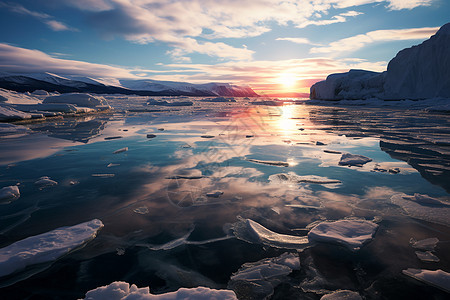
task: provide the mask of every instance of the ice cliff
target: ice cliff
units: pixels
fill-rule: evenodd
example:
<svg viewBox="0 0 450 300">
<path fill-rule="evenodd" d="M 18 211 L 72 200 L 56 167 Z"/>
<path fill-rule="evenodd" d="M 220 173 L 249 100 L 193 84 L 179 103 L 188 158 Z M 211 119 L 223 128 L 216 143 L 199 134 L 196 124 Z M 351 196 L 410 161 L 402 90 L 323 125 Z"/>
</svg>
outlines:
<svg viewBox="0 0 450 300">
<path fill-rule="evenodd" d="M 450 22 L 440 28 L 437 33 L 419 45 L 401 50 L 388 64 L 387 71 L 380 73 L 361 70 L 350 70 L 349 72 L 329 75 L 325 81 L 318 82 L 310 88 L 310 99 L 327 100 L 358 99 L 378 98 L 386 100 L 393 100 L 410 99 L 414 100 L 434 98 L 450 98 Z"/>
</svg>

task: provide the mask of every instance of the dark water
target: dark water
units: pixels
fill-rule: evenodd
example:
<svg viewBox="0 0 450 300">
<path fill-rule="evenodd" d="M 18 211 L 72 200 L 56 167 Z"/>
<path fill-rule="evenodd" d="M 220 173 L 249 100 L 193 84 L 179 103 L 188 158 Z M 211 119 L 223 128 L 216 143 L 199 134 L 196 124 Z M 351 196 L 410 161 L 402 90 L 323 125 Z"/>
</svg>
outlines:
<svg viewBox="0 0 450 300">
<path fill-rule="evenodd" d="M 355 253 L 337 245 L 319 244 L 299 253 L 301 269 L 284 278 L 275 289 L 272 299 L 319 299 L 324 292 L 345 289 L 357 291 L 368 299 L 445 299 L 448 294 L 402 275 L 403 269 L 416 268 L 450 270 L 450 223 L 410 214 L 390 201 L 391 195 L 420 193 L 448 201 L 450 188 L 450 115 L 429 112 L 366 108 L 336 108 L 302 105 L 275 107 L 245 105 L 242 100 L 231 104 L 195 103 L 194 107 L 170 109 L 158 112 L 129 112 L 27 125 L 32 131 L 22 135 L 0 137 L 0 187 L 20 183 L 21 197 L 14 202 L 0 206 L 0 248 L 16 241 L 64 226 L 75 225 L 98 217 L 105 225 L 96 238 L 81 249 L 64 256 L 51 264 L 35 266 L 1 279 L 0 299 L 81 299 L 88 290 L 117 281 L 126 281 L 140 286 L 150 286 L 152 293 L 174 291 L 181 287 L 207 286 L 213 288 L 226 288 L 231 275 L 244 263 L 295 251 L 244 242 L 229 234 L 228 228 L 238 217 L 249 218 L 276 232 L 293 235 L 307 235 L 305 227 L 316 220 L 337 220 L 351 216 L 378 221 L 379 227 L 374 240 Z M 440 241 L 434 253 L 441 262 L 421 262 L 409 243 L 410 237 L 418 240 L 436 236 Z M 290 172 L 303 176 L 314 175 L 340 180 L 342 184 L 276 183 L 269 180 L 270 175 Z M 361 167 L 338 166 L 340 155 L 336 151 L 364 155 L 374 160 Z M 42 176 L 48 176 L 60 184 L 40 191 L 33 183 Z M 289 168 L 251 162 L 246 159 L 289 162 Z M 156 247 L 184 236 L 188 240 L 177 247 Z M 205 196 L 217 190 L 224 192 L 219 198 Z M 114 177 L 94 177 L 93 174 L 114 174 Z M 249 299 L 253 296 L 241 291 L 238 296 Z M 128 146 L 128 151 L 114 154 L 115 150 Z M 299 208 L 294 205 L 309 205 L 320 209 Z M 123 109 L 128 105 L 112 103 Z M 155 134 L 156 138 L 147 138 L 147 134 Z"/>
</svg>

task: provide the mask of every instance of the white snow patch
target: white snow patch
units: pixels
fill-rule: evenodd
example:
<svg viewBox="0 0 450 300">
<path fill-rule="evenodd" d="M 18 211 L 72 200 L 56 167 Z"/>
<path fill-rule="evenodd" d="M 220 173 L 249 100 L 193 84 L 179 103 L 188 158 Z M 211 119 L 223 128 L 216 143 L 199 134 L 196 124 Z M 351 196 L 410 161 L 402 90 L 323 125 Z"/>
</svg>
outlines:
<svg viewBox="0 0 450 300">
<path fill-rule="evenodd" d="M 97 219 L 69 227 L 62 227 L 49 232 L 27 238 L 14 243 L 4 248 L 0 248 L 0 276 L 8 275 L 25 268 L 30 265 L 53 261 L 75 249 L 96 237 L 98 231 L 103 227 L 103 223 Z"/>
<path fill-rule="evenodd" d="M 219 300 L 237 300 L 236 296 L 234 292 L 229 290 L 217 290 L 204 287 L 188 288 L 180 288 L 178 291 L 155 295 L 150 293 L 150 288 L 148 287 L 139 288 L 133 284 L 130 287 L 130 284 L 126 282 L 117 282 L 117 281 L 105 286 L 99 287 L 86 293 L 84 300 L 123 300 L 127 299 L 129 300 L 133 299 L 146 300 L 182 300 L 180 299 L 189 300 L 210 300 L 214 299 Z"/>
<path fill-rule="evenodd" d="M 409 268 L 402 271 L 402 273 L 415 279 L 443 290 L 450 293 L 450 273 L 444 271 L 439 269 L 434 271 L 430 270 L 420 269 Z"/>
<path fill-rule="evenodd" d="M 355 219 L 351 219 L 347 220 L 340 220 L 332 222 L 322 222 L 315 226 L 308 234 L 308 238 L 310 242 L 326 242 L 339 244 L 344 246 L 353 251 L 357 251 L 366 243 L 373 239 L 373 237 L 378 227 L 378 225 L 370 221 Z"/>
</svg>

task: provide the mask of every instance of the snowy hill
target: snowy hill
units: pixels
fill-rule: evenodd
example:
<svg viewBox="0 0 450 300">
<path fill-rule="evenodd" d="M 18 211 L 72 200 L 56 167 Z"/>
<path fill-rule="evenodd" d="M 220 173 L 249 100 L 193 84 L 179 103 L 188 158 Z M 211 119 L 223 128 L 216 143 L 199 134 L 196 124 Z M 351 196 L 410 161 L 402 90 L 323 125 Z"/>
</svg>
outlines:
<svg viewBox="0 0 450 300">
<path fill-rule="evenodd" d="M 419 45 L 402 50 L 389 62 L 387 71 L 380 73 L 361 70 L 351 70 L 347 73 L 333 74 L 329 75 L 326 80 L 314 84 L 310 89 L 310 98 L 322 100 L 338 100 L 347 99 L 354 100 L 359 99 L 378 98 L 388 100 L 410 99 L 414 100 L 440 97 L 445 98 L 450 98 L 450 23 L 446 23 L 434 36 Z"/>
<path fill-rule="evenodd" d="M 4 72 L 0 74 L 0 88 L 3 88 L 20 92 L 32 92 L 36 90 L 44 90 L 50 92 L 71 93 L 75 92 L 82 93 L 117 94 L 133 94 L 145 96 L 221 96 L 244 97 L 252 97 L 257 95 L 250 87 L 231 85 L 227 83 L 218 83 L 194 84 L 183 82 L 159 81 L 147 79 L 137 80 L 117 80 L 115 84 L 105 84 L 105 80 L 87 77 L 77 76 L 61 76 L 56 74 L 48 73 L 16 74 Z"/>
</svg>

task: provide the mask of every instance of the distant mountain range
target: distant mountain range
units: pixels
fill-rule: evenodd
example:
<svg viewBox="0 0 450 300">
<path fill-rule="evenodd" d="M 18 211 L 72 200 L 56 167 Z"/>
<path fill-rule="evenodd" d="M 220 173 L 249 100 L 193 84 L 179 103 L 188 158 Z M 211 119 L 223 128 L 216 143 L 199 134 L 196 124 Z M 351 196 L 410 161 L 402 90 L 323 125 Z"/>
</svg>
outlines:
<svg viewBox="0 0 450 300">
<path fill-rule="evenodd" d="M 241 86 L 224 83 L 193 84 L 184 82 L 160 81 L 147 79 L 135 80 L 117 80 L 117 84 L 108 84 L 99 80 L 88 77 L 76 76 L 62 76 L 50 73 L 40 73 L 22 74 L 6 73 L 0 73 L 0 88 L 22 92 L 32 92 L 36 90 L 44 90 L 48 92 L 73 93 L 73 92 L 86 93 L 109 94 L 119 94 L 149 96 L 214 96 L 237 97 L 254 97 L 259 96 L 248 86 Z"/>
</svg>

